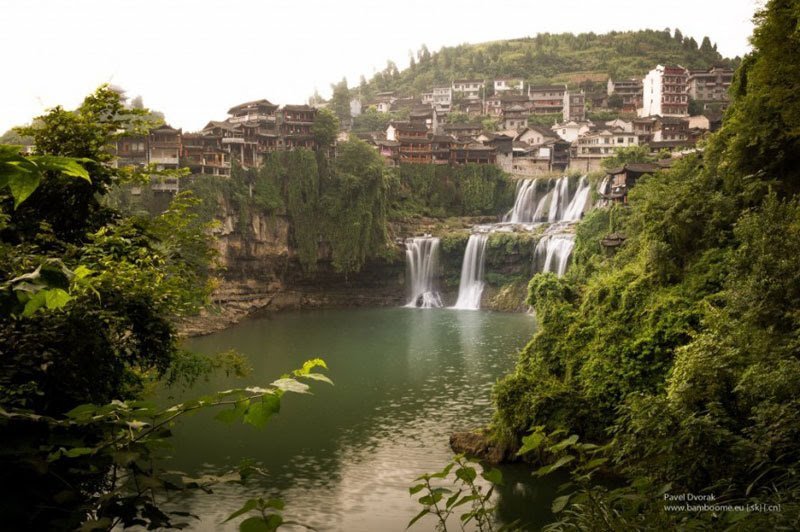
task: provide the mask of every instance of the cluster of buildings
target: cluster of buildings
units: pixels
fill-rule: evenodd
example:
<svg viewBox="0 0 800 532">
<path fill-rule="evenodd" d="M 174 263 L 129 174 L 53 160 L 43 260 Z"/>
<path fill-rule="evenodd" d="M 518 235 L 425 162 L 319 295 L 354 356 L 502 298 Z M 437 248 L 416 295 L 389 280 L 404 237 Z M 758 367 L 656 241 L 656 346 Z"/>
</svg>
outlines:
<svg viewBox="0 0 800 532">
<path fill-rule="evenodd" d="M 288 150 L 300 147 L 315 148 L 315 142 L 312 130 L 317 110 L 307 105 L 289 105 L 279 106 L 263 99 L 237 105 L 228 111 L 228 118 L 223 121 L 210 121 L 200 132 L 190 133 L 164 125 L 143 136 L 126 136 L 119 139 L 116 145 L 117 165 L 122 166 L 135 166 L 154 165 L 158 170 L 188 168 L 194 174 L 229 176 L 233 159 L 244 167 L 258 167 L 266 154 L 273 151 Z M 177 179 L 166 179 L 152 183 L 155 190 L 174 191 L 178 189 Z"/>
<path fill-rule="evenodd" d="M 569 90 L 566 84 L 528 85 L 520 78 L 499 78 L 489 82 L 481 80 L 455 80 L 448 86 L 436 86 L 418 98 L 398 96 L 392 92 L 379 93 L 371 104 L 381 113 L 405 109 L 409 117 L 407 121 L 390 123 L 386 131 L 360 135 L 363 139 L 373 143 L 390 164 L 460 164 L 466 162 L 496 164 L 510 173 L 527 176 L 570 168 L 589 171 L 601 168 L 602 159 L 612 156 L 618 148 L 645 145 L 655 154 L 665 149 L 672 151 L 691 148 L 705 132 L 719 127 L 722 112 L 728 103 L 728 92 L 734 72 L 730 69 L 714 68 L 693 72 L 684 67 L 659 65 L 641 79 L 608 80 L 606 98 L 591 101 L 596 107 L 617 109 L 630 118 L 603 122 L 586 120 L 587 96 L 583 90 Z M 530 123 L 536 115 L 558 115 L 561 120 L 548 128 Z M 455 112 L 468 116 L 470 123 L 448 123 L 448 118 Z M 689 116 L 690 97 L 706 114 Z M 493 119 L 497 129 L 487 132 L 481 125 L 488 118 Z"/>
<path fill-rule="evenodd" d="M 641 79 L 608 80 L 606 99 L 600 102 L 593 96 L 590 103 L 595 107 L 613 105 L 629 118 L 596 123 L 586 119 L 587 97 L 583 90 L 569 90 L 566 84 L 528 85 L 520 78 L 498 78 L 491 81 L 458 79 L 446 86 L 437 86 L 418 97 L 402 97 L 389 92 L 380 94 L 370 103 L 379 113 L 407 109 L 408 120 L 390 122 L 386 130 L 358 135 L 373 144 L 389 165 L 410 164 L 495 164 L 509 173 L 525 176 L 576 169 L 588 171 L 600 168 L 602 159 L 612 156 L 618 148 L 647 145 L 653 153 L 690 148 L 706 132 L 719 126 L 719 113 L 727 104 L 733 71 L 719 68 L 693 72 L 679 66 L 658 66 Z M 117 165 L 154 165 L 159 169 L 189 168 L 193 174 L 229 176 L 234 159 L 243 167 L 258 167 L 268 152 L 316 147 L 312 129 L 318 109 L 308 105 L 277 105 L 265 99 L 232 106 L 225 121 L 211 121 L 199 132 L 189 133 L 164 125 L 143 136 L 125 136 L 116 143 Z M 688 116 L 690 97 L 703 109 L 714 109 L 718 115 Z M 552 126 L 545 127 L 529 123 L 537 115 L 560 116 Z M 153 183 L 156 190 L 177 191 L 177 180 L 165 180 Z M 468 123 L 449 123 L 454 111 L 467 116 Z M 496 127 L 488 132 L 483 125 L 490 118 Z M 360 113 L 361 101 L 350 109 Z"/>
</svg>

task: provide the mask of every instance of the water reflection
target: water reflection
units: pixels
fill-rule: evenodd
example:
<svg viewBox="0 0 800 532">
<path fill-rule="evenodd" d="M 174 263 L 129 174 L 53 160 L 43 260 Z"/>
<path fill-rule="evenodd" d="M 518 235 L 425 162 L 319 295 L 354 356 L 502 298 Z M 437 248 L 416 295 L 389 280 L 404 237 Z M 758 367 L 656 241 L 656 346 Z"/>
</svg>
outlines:
<svg viewBox="0 0 800 532">
<path fill-rule="evenodd" d="M 234 466 L 243 458 L 257 459 L 269 472 L 270 478 L 248 487 L 224 486 L 211 495 L 195 496 L 179 502 L 204 518 L 198 529 L 216 530 L 227 529 L 219 523 L 249 496 L 281 496 L 287 503 L 286 515 L 322 530 L 372 531 L 377 530 L 402 530 L 419 508 L 406 490 L 415 476 L 442 468 L 452 455 L 447 442 L 450 432 L 483 426 L 491 417 L 490 390 L 496 379 L 512 369 L 518 351 L 532 335 L 533 321 L 528 315 L 413 309 L 309 311 L 250 321 L 228 331 L 191 341 L 189 346 L 206 353 L 234 347 L 251 359 L 254 371 L 247 381 L 260 385 L 300 365 L 304 359 L 320 356 L 327 361 L 335 386 L 314 385 L 314 396 L 289 396 L 280 411 L 263 432 L 248 426 L 219 424 L 206 414 L 190 418 L 176 429 L 174 457 L 168 467 L 193 472 L 216 471 Z M 526 495 L 507 486 L 500 494 L 500 507 L 505 519 L 523 517 L 528 521 L 537 513 Z M 221 378 L 192 391 L 190 395 L 243 383 Z M 531 484 L 527 471 L 525 480 L 513 483 Z"/>
</svg>

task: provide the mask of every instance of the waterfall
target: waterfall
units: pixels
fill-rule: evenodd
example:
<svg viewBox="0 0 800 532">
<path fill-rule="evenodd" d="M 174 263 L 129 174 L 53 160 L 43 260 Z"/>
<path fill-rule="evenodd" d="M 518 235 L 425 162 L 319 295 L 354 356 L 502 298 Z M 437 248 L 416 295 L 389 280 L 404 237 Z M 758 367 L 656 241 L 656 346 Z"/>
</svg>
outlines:
<svg viewBox="0 0 800 532">
<path fill-rule="evenodd" d="M 550 203 L 550 207 L 548 213 L 548 222 L 557 222 L 562 220 L 567 207 L 569 204 L 569 178 L 565 176 L 566 177 L 559 178 L 553 191 Z"/>
<path fill-rule="evenodd" d="M 603 195 L 607 194 L 607 187 L 609 183 L 610 180 L 608 176 L 605 176 L 599 185 L 597 190 L 598 194 Z"/>
<path fill-rule="evenodd" d="M 505 216 L 504 221 L 515 223 L 528 223 L 535 220 L 535 214 L 533 210 L 537 204 L 536 197 L 538 180 L 526 179 L 518 182 L 515 203 L 511 211 Z"/>
<path fill-rule="evenodd" d="M 504 217 L 504 222 L 519 223 L 525 223 L 575 221 L 579 220 L 589 198 L 590 186 L 586 177 L 581 177 L 575 195 L 569 196 L 569 177 L 565 176 L 554 180 L 527 179 L 518 181 L 514 206 Z"/>
<path fill-rule="evenodd" d="M 434 287 L 434 277 L 437 273 L 440 238 L 430 237 L 417 237 L 406 240 L 406 259 L 410 282 L 410 297 L 405 307 L 434 308 L 443 307 L 440 296 Z"/>
<path fill-rule="evenodd" d="M 571 201 L 567 207 L 560 221 L 576 221 L 580 220 L 586 206 L 589 196 L 590 190 L 590 186 L 587 178 L 584 175 L 580 180 L 578 187 Z"/>
<path fill-rule="evenodd" d="M 574 234 L 556 234 L 544 236 L 537 244 L 534 253 L 534 258 L 536 271 L 556 273 L 559 277 L 565 274 L 574 245 Z"/>
<path fill-rule="evenodd" d="M 484 273 L 485 249 L 488 235 L 484 234 L 473 234 L 469 238 L 465 252 L 462 267 L 458 298 L 456 304 L 451 308 L 458 309 L 479 309 L 481 297 L 484 285 L 483 279 Z"/>
</svg>

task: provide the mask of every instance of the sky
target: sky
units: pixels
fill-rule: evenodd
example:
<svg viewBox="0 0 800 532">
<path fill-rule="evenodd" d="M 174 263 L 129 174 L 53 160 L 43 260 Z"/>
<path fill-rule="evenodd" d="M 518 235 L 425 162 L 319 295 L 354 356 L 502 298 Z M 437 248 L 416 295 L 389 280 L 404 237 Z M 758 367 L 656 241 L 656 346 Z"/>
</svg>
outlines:
<svg viewBox="0 0 800 532">
<path fill-rule="evenodd" d="M 169 124 L 190 131 L 201 129 L 210 119 L 223 120 L 230 106 L 263 97 L 277 104 L 304 103 L 316 88 L 324 98 L 330 96 L 330 84 L 346 78 L 351 86 L 385 67 L 387 60 L 394 60 L 401 69 L 408 65 L 409 53 L 425 44 L 432 52 L 444 46 L 532 36 L 541 32 L 596 32 L 675 28 L 699 41 L 707 34 L 725 57 L 746 54 L 753 13 L 764 0 L 559 0 L 553 3 L 542 0 L 304 0 L 0 0 L 0 48 L 3 52 L 0 80 L 0 134 L 13 126 L 23 124 L 56 104 L 72 109 L 99 85 L 108 82 L 125 89 L 130 97 L 141 95 L 146 106 L 164 113 Z"/>
</svg>

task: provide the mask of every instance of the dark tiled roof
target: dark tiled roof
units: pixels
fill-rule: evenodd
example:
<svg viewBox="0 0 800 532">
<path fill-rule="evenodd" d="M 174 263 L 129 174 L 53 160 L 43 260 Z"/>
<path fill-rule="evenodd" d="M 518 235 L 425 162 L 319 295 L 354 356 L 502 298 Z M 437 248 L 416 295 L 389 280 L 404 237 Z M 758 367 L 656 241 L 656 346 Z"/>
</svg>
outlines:
<svg viewBox="0 0 800 532">
<path fill-rule="evenodd" d="M 552 85 L 547 85 L 529 86 L 529 92 L 538 92 L 553 91 L 566 90 L 566 84 L 556 84 Z"/>
<path fill-rule="evenodd" d="M 284 105 L 281 110 L 288 111 L 306 111 L 304 112 L 314 111 L 314 108 L 304 104 L 300 105 Z"/>
<path fill-rule="evenodd" d="M 423 132 L 427 132 L 428 128 L 424 125 L 419 124 L 401 123 L 395 123 L 394 126 L 398 131 L 406 131 Z"/>
<path fill-rule="evenodd" d="M 248 108 L 261 106 L 270 107 L 274 109 L 279 107 L 265 99 L 261 99 L 240 104 L 233 107 L 228 110 L 228 114 L 235 114 L 235 112 Z"/>
</svg>

